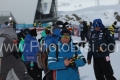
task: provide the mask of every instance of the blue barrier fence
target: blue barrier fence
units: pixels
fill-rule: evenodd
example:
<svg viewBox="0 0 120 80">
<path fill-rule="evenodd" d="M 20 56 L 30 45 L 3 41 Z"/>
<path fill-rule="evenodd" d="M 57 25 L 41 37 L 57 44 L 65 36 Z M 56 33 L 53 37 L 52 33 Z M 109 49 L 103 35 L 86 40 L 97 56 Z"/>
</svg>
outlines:
<svg viewBox="0 0 120 80">
<path fill-rule="evenodd" d="M 16 28 L 29 28 L 33 27 L 33 24 L 16 24 Z M 42 23 L 42 27 L 45 27 L 50 25 L 47 23 Z M 1 26 L 0 24 L 0 28 L 5 26 L 3 23 Z"/>
<path fill-rule="evenodd" d="M 16 28 L 29 28 L 33 27 L 33 24 L 18 24 L 17 23 Z M 42 27 L 45 27 L 50 25 L 47 23 L 42 23 Z"/>
</svg>

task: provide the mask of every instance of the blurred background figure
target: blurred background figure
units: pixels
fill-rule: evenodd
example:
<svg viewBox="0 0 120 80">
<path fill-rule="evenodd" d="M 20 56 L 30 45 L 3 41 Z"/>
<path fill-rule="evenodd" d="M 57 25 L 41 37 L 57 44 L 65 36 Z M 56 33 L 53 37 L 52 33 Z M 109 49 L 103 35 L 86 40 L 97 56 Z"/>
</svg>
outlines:
<svg viewBox="0 0 120 80">
<path fill-rule="evenodd" d="M 107 29 L 111 32 L 110 33 L 114 39 L 115 30 L 117 23 L 117 21 L 116 21 Z"/>
</svg>

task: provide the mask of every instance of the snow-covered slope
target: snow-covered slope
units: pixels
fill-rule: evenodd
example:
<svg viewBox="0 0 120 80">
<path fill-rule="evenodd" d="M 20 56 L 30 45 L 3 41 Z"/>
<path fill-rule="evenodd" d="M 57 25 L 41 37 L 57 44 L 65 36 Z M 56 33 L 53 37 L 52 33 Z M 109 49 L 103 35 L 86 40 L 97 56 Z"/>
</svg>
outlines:
<svg viewBox="0 0 120 80">
<path fill-rule="evenodd" d="M 80 9 L 89 7 L 93 6 L 97 6 L 97 2 L 98 0 L 57 0 L 58 2 L 58 10 L 61 11 L 72 11 Z M 113 5 L 118 4 L 118 0 L 99 0 L 100 6 L 101 5 Z"/>
<path fill-rule="evenodd" d="M 109 6 L 101 6 L 91 7 L 83 9 L 81 9 L 74 11 L 65 11 L 59 14 L 59 18 L 60 16 L 59 20 L 66 21 L 67 21 L 73 24 L 79 24 L 79 22 L 77 21 L 81 20 L 78 18 L 83 18 L 81 19 L 89 22 L 92 21 L 97 18 L 101 18 L 105 26 L 110 26 L 115 20 L 119 20 L 120 18 L 119 13 L 120 15 L 120 10 L 119 9 L 120 5 L 111 5 Z M 77 17 L 73 16 L 73 14 L 77 15 Z M 117 14 L 114 12 L 119 12 Z M 120 24 L 120 23 L 118 23 L 118 27 Z M 116 17 L 117 15 L 117 19 L 115 19 Z"/>
</svg>

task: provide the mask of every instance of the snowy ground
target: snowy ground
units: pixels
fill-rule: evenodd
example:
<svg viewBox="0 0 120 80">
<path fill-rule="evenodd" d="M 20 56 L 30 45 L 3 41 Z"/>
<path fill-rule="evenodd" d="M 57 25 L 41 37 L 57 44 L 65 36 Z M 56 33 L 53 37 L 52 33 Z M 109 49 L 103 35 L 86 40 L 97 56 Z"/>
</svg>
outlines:
<svg viewBox="0 0 120 80">
<path fill-rule="evenodd" d="M 71 18 L 74 18 L 74 20 L 71 20 L 69 19 L 68 23 L 69 21 L 69 23 L 79 25 L 79 20 L 75 20 L 77 19 L 73 16 L 73 14 L 77 14 L 76 15 L 89 23 L 91 21 L 92 23 L 94 19 L 98 18 L 102 19 L 102 21 L 105 26 L 109 26 L 116 20 L 115 17 L 118 16 L 119 16 L 120 12 L 119 8 L 120 6 L 120 5 L 111 5 L 107 6 L 100 6 L 90 7 L 83 9 L 81 9 L 73 11 L 65 11 L 61 13 L 60 12 L 60 16 L 59 20 L 65 21 L 68 20 L 68 17 L 67 19 L 66 16 L 67 15 Z M 118 12 L 118 15 L 114 15 L 115 12 Z M 120 23 L 119 20 L 117 26 L 120 26 Z"/>
<path fill-rule="evenodd" d="M 120 55 L 120 46 L 119 46 L 115 48 L 117 49 L 116 50 L 118 49 L 118 51 L 116 51 L 115 52 L 110 54 L 111 61 L 111 65 L 112 65 L 114 72 L 114 76 L 118 79 L 116 80 L 120 80 L 120 68 L 119 70 L 120 66 L 120 62 L 119 64 L 120 58 L 119 59 Z M 81 80 L 96 80 L 94 74 L 93 65 L 93 61 L 91 65 L 86 64 L 84 67 L 79 67 L 79 69 Z M 87 55 L 88 45 L 87 43 L 85 48 L 80 47 L 82 48 L 80 48 L 83 55 L 87 58 Z M 76 42 L 80 42 L 80 37 L 72 36 L 73 41 Z M 119 43 L 120 45 L 120 41 L 116 41 L 117 46 Z M 37 38 L 40 38 L 41 36 L 42 35 L 38 35 Z M 39 34 L 42 32 L 37 33 Z M 44 74 L 43 75 L 44 77 Z"/>
</svg>

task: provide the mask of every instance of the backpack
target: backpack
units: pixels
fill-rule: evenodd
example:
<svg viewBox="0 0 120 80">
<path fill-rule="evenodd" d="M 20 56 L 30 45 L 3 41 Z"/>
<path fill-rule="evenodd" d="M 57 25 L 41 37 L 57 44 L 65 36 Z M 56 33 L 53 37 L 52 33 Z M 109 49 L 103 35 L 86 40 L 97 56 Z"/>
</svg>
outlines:
<svg viewBox="0 0 120 80">
<path fill-rule="evenodd" d="M 37 55 L 37 64 L 39 68 L 44 70 L 45 75 L 43 79 L 44 80 L 48 80 L 48 79 L 52 80 L 56 80 L 56 71 L 54 70 L 49 70 L 49 68 L 47 66 L 48 57 L 49 49 L 46 50 L 48 51 L 41 52 L 43 51 L 38 52 Z M 56 58 L 58 58 L 58 45 L 56 45 Z M 51 45 L 51 47 L 52 47 L 52 46 Z"/>
<path fill-rule="evenodd" d="M 40 50 L 37 54 L 37 61 L 38 67 L 41 69 L 43 69 L 47 68 L 47 61 L 49 50 L 47 47 L 47 50 L 43 52 L 41 51 Z M 54 45 L 56 46 L 56 58 L 58 58 L 58 45 Z M 51 47 L 52 47 L 52 46 L 51 45 Z"/>
<path fill-rule="evenodd" d="M 53 44 L 57 43 L 58 39 L 59 41 L 60 29 L 56 29 L 53 31 L 54 35 L 50 35 L 52 36 L 44 34 L 47 32 L 45 31 L 44 31 L 40 34 L 42 35 L 41 39 L 39 39 L 40 44 L 41 48 L 41 51 L 38 52 L 37 57 L 37 63 L 39 68 L 44 70 L 45 75 L 43 79 L 44 80 L 48 80 L 46 79 L 51 80 L 55 80 L 56 76 L 54 75 L 56 75 L 56 71 L 54 70 L 49 70 L 49 68 L 47 66 L 48 56 L 49 50 L 46 46 L 44 46 L 44 43 L 47 44 L 48 47 L 51 43 L 55 43 Z M 56 51 L 56 58 L 58 58 L 58 50 L 57 50 Z M 57 49 L 59 48 L 58 47 L 56 44 Z M 45 51 L 46 48 L 48 49 L 46 50 Z M 53 46 L 52 44 L 51 46 Z"/>
<path fill-rule="evenodd" d="M 60 37 L 56 36 L 55 35 L 60 35 L 60 29 L 56 29 L 55 31 L 54 29 L 54 35 L 53 35 L 50 36 L 49 34 L 47 37 L 45 30 L 41 33 L 42 37 L 38 40 L 40 43 L 41 51 L 39 51 L 37 55 L 37 59 L 38 67 L 42 69 L 45 69 L 47 66 L 47 59 L 49 51 L 48 47 L 47 50 L 46 49 L 45 51 L 46 47 L 45 45 L 44 47 L 44 43 L 48 45 L 47 46 L 48 46 L 52 43 L 54 43 L 54 44 L 58 42 L 56 42 L 58 39 Z M 56 38 L 57 40 L 55 40 Z M 57 48 L 57 45 L 56 46 Z M 57 54 L 57 53 L 56 52 L 56 54 Z"/>
</svg>

